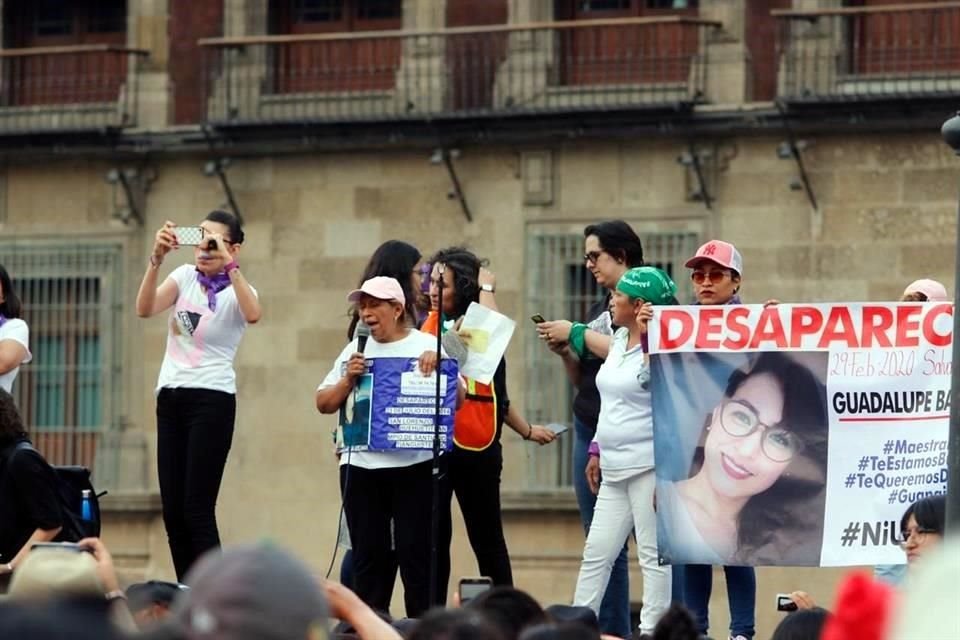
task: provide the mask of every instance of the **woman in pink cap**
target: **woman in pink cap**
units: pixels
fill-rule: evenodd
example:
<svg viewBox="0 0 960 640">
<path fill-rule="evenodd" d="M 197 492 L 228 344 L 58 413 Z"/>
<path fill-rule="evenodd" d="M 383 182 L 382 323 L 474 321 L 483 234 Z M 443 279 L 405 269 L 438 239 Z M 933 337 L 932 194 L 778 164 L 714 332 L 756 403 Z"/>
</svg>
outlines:
<svg viewBox="0 0 960 640">
<path fill-rule="evenodd" d="M 907 286 L 901 298 L 901 302 L 946 302 L 950 300 L 945 286 L 940 282 L 930 279 L 919 279 Z"/>
<path fill-rule="evenodd" d="M 367 445 L 345 442 L 340 455 L 340 478 L 344 510 L 353 548 L 354 590 L 361 599 L 373 608 L 387 612 L 392 598 L 394 563 L 398 562 L 403 585 L 407 617 L 418 617 L 436 603 L 429 602 L 430 538 L 432 480 L 432 451 L 426 450 L 367 451 Z M 367 280 L 347 298 L 356 305 L 360 319 L 369 330 L 369 338 L 361 352 L 358 338 L 354 338 L 342 351 L 319 387 L 315 397 L 317 409 L 324 414 L 337 413 L 355 393 L 355 389 L 366 372 L 366 358 L 409 358 L 424 375 L 431 375 L 436 367 L 436 338 L 411 327 L 403 288 L 395 278 L 378 276 Z M 446 577 L 440 575 L 441 594 L 445 594 Z"/>
<path fill-rule="evenodd" d="M 742 304 L 739 295 L 743 269 L 743 260 L 740 253 L 733 244 L 720 240 L 710 240 L 701 246 L 693 257 L 686 261 L 685 266 L 691 269 L 691 277 L 696 297 L 696 304 L 703 305 Z M 724 566 L 731 619 L 730 640 L 750 640 L 754 637 L 755 625 L 756 575 L 752 566 Z M 693 613 L 700 633 L 706 635 L 708 627 L 708 608 L 712 586 L 713 568 L 708 565 L 675 565 L 673 578 L 675 586 L 674 594 L 682 593 L 683 602 Z"/>
</svg>

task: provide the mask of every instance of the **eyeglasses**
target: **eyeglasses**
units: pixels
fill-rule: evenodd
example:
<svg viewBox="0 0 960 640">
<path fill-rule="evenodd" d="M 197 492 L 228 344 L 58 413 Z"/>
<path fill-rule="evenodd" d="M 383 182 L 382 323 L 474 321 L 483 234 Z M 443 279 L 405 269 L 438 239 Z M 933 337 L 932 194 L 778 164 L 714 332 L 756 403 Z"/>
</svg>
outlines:
<svg viewBox="0 0 960 640">
<path fill-rule="evenodd" d="M 786 429 L 761 423 L 755 410 L 746 403 L 735 400 L 728 400 L 722 405 L 720 417 L 721 426 L 728 435 L 735 437 L 748 437 L 759 429 L 764 431 L 761 443 L 761 448 L 766 456 L 773 462 L 788 462 L 801 452 L 803 445 L 802 441 L 792 432 Z"/>
<path fill-rule="evenodd" d="M 696 284 L 703 284 L 708 278 L 712 284 L 718 284 L 724 280 L 731 272 L 724 270 L 717 270 L 706 272 L 697 270 L 691 273 L 691 279 Z"/>
<path fill-rule="evenodd" d="M 583 258 L 586 263 L 591 263 L 596 264 L 596 263 L 600 256 L 605 251 L 600 250 L 598 251 L 591 251 L 584 254 Z"/>
<path fill-rule="evenodd" d="M 935 531 L 930 529 L 920 528 L 910 529 L 902 531 L 901 536 L 901 544 L 907 544 L 912 537 L 915 538 L 918 543 L 922 542 L 926 535 L 938 533 Z"/>
</svg>

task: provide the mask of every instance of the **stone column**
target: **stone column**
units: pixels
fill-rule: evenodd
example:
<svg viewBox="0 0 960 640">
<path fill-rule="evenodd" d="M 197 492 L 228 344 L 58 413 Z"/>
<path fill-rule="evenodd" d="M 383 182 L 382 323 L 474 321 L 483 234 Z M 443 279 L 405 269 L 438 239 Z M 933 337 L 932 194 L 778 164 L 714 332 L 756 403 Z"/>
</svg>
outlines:
<svg viewBox="0 0 960 640">
<path fill-rule="evenodd" d="M 168 126 L 172 109 L 172 98 L 169 75 L 167 70 L 168 56 L 168 40 L 167 27 L 168 13 L 166 0 L 127 0 L 127 47 L 148 50 L 148 57 L 128 56 L 127 82 L 123 90 L 128 92 L 136 89 L 136 95 L 121 96 L 119 108 L 136 108 L 135 116 L 138 129 L 156 129 Z"/>
<path fill-rule="evenodd" d="M 395 108 L 399 113 L 437 113 L 446 109 L 448 90 L 446 80 L 446 38 L 441 35 L 403 37 L 401 48 L 401 60 L 397 74 L 394 98 Z M 443 30 L 446 26 L 446 0 L 403 0 L 403 30 L 419 32 Z"/>
<path fill-rule="evenodd" d="M 508 39 L 507 57 L 498 72 L 494 93 L 494 105 L 506 109 L 515 104 L 532 105 L 545 100 L 548 86 L 548 69 L 554 67 L 556 52 L 554 31 L 547 29 L 537 30 L 524 30 L 512 32 Z M 508 11 L 508 23 L 513 26 L 553 22 L 554 16 L 552 0 L 509 0 Z"/>
<path fill-rule="evenodd" d="M 719 30 L 708 29 L 702 38 L 699 64 L 705 67 L 694 64 L 691 69 L 691 83 L 694 79 L 696 74 L 705 72 L 705 87 L 706 98 L 709 102 L 717 104 L 742 104 L 750 95 L 751 69 L 750 53 L 745 43 L 746 0 L 702 0 L 700 7 L 700 18 L 721 22 L 723 26 Z"/>
</svg>

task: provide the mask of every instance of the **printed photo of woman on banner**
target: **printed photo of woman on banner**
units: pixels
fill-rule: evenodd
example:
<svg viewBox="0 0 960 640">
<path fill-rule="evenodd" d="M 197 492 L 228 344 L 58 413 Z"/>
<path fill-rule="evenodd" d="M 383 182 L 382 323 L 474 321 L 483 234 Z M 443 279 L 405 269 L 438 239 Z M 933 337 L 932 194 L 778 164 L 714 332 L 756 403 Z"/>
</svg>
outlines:
<svg viewBox="0 0 960 640">
<path fill-rule="evenodd" d="M 750 353 L 684 353 L 658 354 L 651 358 L 656 469 L 656 497 L 659 553 L 664 564 L 700 564 L 817 566 L 820 562 L 825 504 L 828 433 L 826 386 L 828 356 L 827 352 L 758 352 Z"/>
</svg>

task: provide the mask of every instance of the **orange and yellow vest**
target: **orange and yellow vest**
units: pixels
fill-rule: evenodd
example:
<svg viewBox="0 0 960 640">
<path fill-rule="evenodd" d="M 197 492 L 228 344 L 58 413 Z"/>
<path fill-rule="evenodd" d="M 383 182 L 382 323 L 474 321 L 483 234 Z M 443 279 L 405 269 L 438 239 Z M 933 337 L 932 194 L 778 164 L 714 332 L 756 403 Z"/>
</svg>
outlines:
<svg viewBox="0 0 960 640">
<path fill-rule="evenodd" d="M 463 377 L 467 387 L 464 401 L 454 416 L 454 442 L 458 448 L 473 451 L 483 451 L 493 444 L 496 439 L 499 425 L 497 421 L 498 413 L 498 399 L 493 384 L 484 384 L 470 378 Z M 439 324 L 437 312 L 431 311 L 420 330 L 437 336 Z"/>
</svg>

